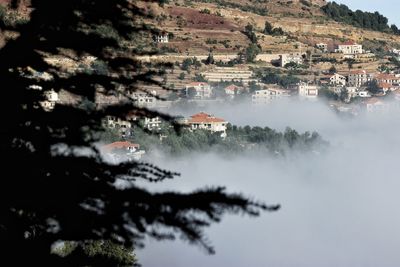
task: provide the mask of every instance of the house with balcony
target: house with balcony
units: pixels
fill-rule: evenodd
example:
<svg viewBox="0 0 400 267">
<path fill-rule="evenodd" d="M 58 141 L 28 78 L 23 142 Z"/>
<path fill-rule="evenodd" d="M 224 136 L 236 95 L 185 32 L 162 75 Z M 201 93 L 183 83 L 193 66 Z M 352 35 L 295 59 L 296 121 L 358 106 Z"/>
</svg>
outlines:
<svg viewBox="0 0 400 267">
<path fill-rule="evenodd" d="M 257 105 L 258 104 L 265 104 L 269 103 L 274 100 L 279 99 L 290 96 L 290 92 L 289 90 L 273 88 L 267 88 L 269 89 L 258 90 L 253 93 L 252 98 L 252 103 Z"/>
<path fill-rule="evenodd" d="M 207 99 L 211 98 L 212 94 L 212 89 L 210 85 L 208 83 L 204 82 L 194 82 L 187 84 L 185 87 L 186 97 L 192 99 Z"/>
<path fill-rule="evenodd" d="M 187 121 L 188 126 L 189 124 L 190 129 L 194 131 L 197 130 L 201 129 L 209 131 L 213 133 L 217 132 L 221 133 L 221 137 L 225 138 L 227 134 L 226 133 L 226 127 L 228 123 L 226 120 L 214 116 L 203 112 L 201 112 L 190 116 L 190 117 Z"/>
</svg>

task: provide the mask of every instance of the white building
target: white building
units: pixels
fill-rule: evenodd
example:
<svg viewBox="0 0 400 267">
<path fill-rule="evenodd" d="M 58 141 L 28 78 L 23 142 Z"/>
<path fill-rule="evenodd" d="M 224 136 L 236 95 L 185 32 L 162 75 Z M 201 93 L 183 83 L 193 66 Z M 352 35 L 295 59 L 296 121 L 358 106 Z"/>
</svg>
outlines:
<svg viewBox="0 0 400 267">
<path fill-rule="evenodd" d="M 316 48 L 320 49 L 321 51 L 326 52 L 328 51 L 328 44 L 324 43 L 317 43 L 316 46 Z"/>
<path fill-rule="evenodd" d="M 155 107 L 157 103 L 157 98 L 155 97 L 156 93 L 154 90 L 151 94 L 144 92 L 135 92 L 130 94 L 130 97 L 135 103 L 138 107 Z"/>
<path fill-rule="evenodd" d="M 269 103 L 274 100 L 277 99 L 290 96 L 289 92 L 291 92 L 289 90 L 279 89 L 265 89 L 261 90 L 256 90 L 252 96 L 252 103 L 255 104 L 264 104 Z"/>
<path fill-rule="evenodd" d="M 45 110 L 48 111 L 50 111 L 54 109 L 55 105 L 59 100 L 59 96 L 58 93 L 53 90 L 49 90 L 44 92 L 44 96 L 45 100 L 40 102 L 41 107 Z M 41 90 L 41 87 L 40 88 Z"/>
<path fill-rule="evenodd" d="M 305 98 L 314 99 L 318 97 L 319 89 L 319 87 L 315 85 L 311 85 L 307 83 L 303 82 L 301 82 L 297 85 L 298 89 L 298 93 L 301 98 Z"/>
<path fill-rule="evenodd" d="M 357 92 L 357 95 L 358 97 L 367 98 L 371 97 L 371 94 L 366 90 L 361 90 Z"/>
<path fill-rule="evenodd" d="M 204 129 L 214 133 L 215 132 L 221 132 L 221 137 L 226 137 L 226 126 L 228 123 L 226 120 L 219 118 L 213 116 L 203 112 L 190 116 L 190 118 L 187 122 L 191 129 L 192 130 Z"/>
<path fill-rule="evenodd" d="M 164 32 L 162 32 L 158 34 L 153 36 L 155 42 L 158 43 L 167 43 L 169 42 L 169 38 L 168 33 Z"/>
<path fill-rule="evenodd" d="M 375 98 L 371 98 L 366 101 L 365 100 L 365 104 L 367 112 L 372 113 L 384 113 L 389 111 L 390 107 L 391 106 L 387 103 L 378 98 L 374 97 Z"/>
<path fill-rule="evenodd" d="M 303 62 L 303 58 L 301 53 L 291 53 L 289 54 L 285 54 L 279 55 L 279 59 L 280 65 L 281 67 L 285 67 L 286 64 L 291 63 L 302 64 Z"/>
<path fill-rule="evenodd" d="M 242 87 L 237 86 L 233 84 L 228 86 L 224 89 L 224 90 L 226 94 L 227 95 L 232 98 L 236 95 L 242 94 L 242 93 L 246 90 Z"/>
<path fill-rule="evenodd" d="M 131 133 L 132 126 L 131 122 L 127 121 L 128 120 L 123 120 L 114 116 L 106 116 L 106 117 L 103 121 L 103 125 L 108 128 L 110 129 L 114 129 L 118 130 L 122 137 L 125 137 L 130 135 Z"/>
<path fill-rule="evenodd" d="M 186 85 L 186 95 L 188 98 L 201 99 L 205 99 L 210 98 L 212 94 L 212 90 L 211 86 L 207 83 L 203 82 L 193 82 L 191 83 Z"/>
<path fill-rule="evenodd" d="M 332 75 L 329 78 L 329 84 L 335 86 L 346 86 L 346 77 L 342 75 L 336 73 Z"/>
<path fill-rule="evenodd" d="M 110 144 L 104 145 L 105 146 L 101 147 L 101 151 L 104 153 L 106 159 L 116 163 L 120 163 L 119 162 L 133 159 L 138 160 L 145 154 L 145 150 L 140 150 L 140 146 L 139 144 L 135 144 L 127 141 L 119 141 Z"/>
<path fill-rule="evenodd" d="M 342 53 L 346 55 L 350 55 L 361 54 L 363 53 L 362 45 L 356 43 L 351 41 L 350 41 L 338 45 L 336 50 L 335 51 L 335 52 Z"/>
<path fill-rule="evenodd" d="M 360 87 L 367 84 L 368 82 L 372 81 L 373 77 L 373 75 L 369 73 L 368 73 L 364 70 L 357 70 L 350 72 L 348 78 L 348 84 L 349 86 Z"/>
<path fill-rule="evenodd" d="M 145 128 L 149 129 L 150 130 L 160 130 L 161 128 L 162 121 L 160 117 L 156 116 L 158 117 L 148 118 L 150 117 L 145 117 L 143 123 Z"/>
</svg>

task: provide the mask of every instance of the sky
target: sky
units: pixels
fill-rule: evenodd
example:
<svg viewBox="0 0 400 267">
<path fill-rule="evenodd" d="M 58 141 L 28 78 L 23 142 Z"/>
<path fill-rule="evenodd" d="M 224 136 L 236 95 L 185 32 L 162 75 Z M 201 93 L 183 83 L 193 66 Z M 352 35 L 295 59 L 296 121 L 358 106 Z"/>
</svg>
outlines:
<svg viewBox="0 0 400 267">
<path fill-rule="evenodd" d="M 398 192 L 400 185 L 399 173 L 400 145 L 399 130 L 400 114 L 398 110 L 389 114 L 378 114 L 358 117 L 354 119 L 338 117 L 325 103 L 304 101 L 296 103 L 277 102 L 263 107 L 250 107 L 245 105 L 205 107 L 204 111 L 226 119 L 234 124 L 268 126 L 282 131 L 288 125 L 300 131 L 317 130 L 330 144 L 327 152 L 290 154 L 284 157 L 254 156 L 244 154 L 228 157 L 211 153 L 187 155 L 179 160 L 175 158 L 157 159 L 155 163 L 161 167 L 180 172 L 182 177 L 151 185 L 153 190 L 173 189 L 184 192 L 212 185 L 226 185 L 229 192 L 240 192 L 270 204 L 281 204 L 282 208 L 278 212 L 262 214 L 259 218 L 249 218 L 241 216 L 226 216 L 220 224 L 216 224 L 206 230 L 207 236 L 215 247 L 217 254 L 210 256 L 200 249 L 180 240 L 161 242 L 147 239 L 146 248 L 135 251 L 144 267 L 172 266 L 177 267 L 206 267 L 213 266 L 226 267 L 268 266 L 279 267 L 367 267 L 371 266 L 400 267 L 400 255 L 398 251 L 400 244 L 400 196 Z"/>
<path fill-rule="evenodd" d="M 363 11 L 368 11 L 372 12 L 377 11 L 389 19 L 389 24 L 395 24 L 400 27 L 400 17 L 398 11 L 400 7 L 400 0 L 381 0 L 377 1 L 373 0 L 374 1 L 358 0 L 336 0 L 337 3 L 345 4 L 353 10 L 359 9 Z"/>
</svg>

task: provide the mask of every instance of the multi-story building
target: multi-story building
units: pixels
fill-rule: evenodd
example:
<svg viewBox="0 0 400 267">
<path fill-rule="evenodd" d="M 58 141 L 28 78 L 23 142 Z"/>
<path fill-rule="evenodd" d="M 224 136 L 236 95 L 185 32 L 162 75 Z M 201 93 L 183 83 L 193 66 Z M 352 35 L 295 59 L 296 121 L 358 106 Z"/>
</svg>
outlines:
<svg viewBox="0 0 400 267">
<path fill-rule="evenodd" d="M 116 129 L 120 133 L 122 137 L 126 137 L 131 135 L 132 123 L 126 120 L 123 120 L 114 116 L 106 116 L 104 120 L 103 121 L 103 125 L 108 128 L 111 129 Z"/>
<path fill-rule="evenodd" d="M 303 62 L 303 58 L 301 53 L 291 53 L 289 54 L 285 54 L 279 55 L 279 59 L 280 65 L 281 67 L 285 67 L 286 64 L 291 63 L 302 64 Z"/>
<path fill-rule="evenodd" d="M 338 45 L 336 50 L 335 51 L 346 55 L 350 55 L 361 54 L 363 53 L 362 45 L 356 43 L 352 41 L 349 41 Z"/>
<path fill-rule="evenodd" d="M 199 99 L 205 99 L 210 98 L 212 94 L 212 90 L 211 86 L 207 83 L 203 82 L 193 82 L 191 83 L 186 85 L 185 90 L 186 88 L 186 95 L 188 98 Z"/>
<path fill-rule="evenodd" d="M 148 117 L 145 117 L 143 123 L 145 128 L 146 128 L 153 131 L 154 130 L 160 130 L 161 128 L 162 121 L 160 117 L 157 116 L 152 118 Z"/>
<path fill-rule="evenodd" d="M 135 92 L 130 94 L 130 97 L 135 103 L 138 107 L 152 107 L 156 106 L 157 102 L 157 98 L 155 97 L 156 93 L 157 92 L 152 92 L 152 94 L 151 94 L 144 92 Z"/>
<path fill-rule="evenodd" d="M 202 112 L 197 114 L 193 115 L 188 119 L 187 123 L 190 127 L 191 130 L 195 130 L 202 129 L 212 132 L 221 132 L 221 137 L 226 137 L 226 126 L 228 123 L 227 121 L 221 118 L 218 118 L 212 115 L 207 114 L 207 113 Z"/>
<path fill-rule="evenodd" d="M 319 89 L 320 88 L 316 85 L 311 85 L 307 83 L 303 82 L 299 82 L 301 83 L 297 84 L 298 93 L 301 98 L 306 98 L 313 99 L 318 97 Z"/>
<path fill-rule="evenodd" d="M 252 103 L 255 104 L 264 104 L 269 103 L 274 100 L 277 99 L 290 96 L 289 92 L 291 92 L 289 90 L 279 89 L 265 89 L 261 90 L 256 90 L 252 96 Z"/>
<path fill-rule="evenodd" d="M 169 41 L 169 36 L 167 32 L 162 32 L 153 36 L 154 42 L 159 43 L 168 43 Z"/>
<path fill-rule="evenodd" d="M 399 85 L 400 83 L 400 77 L 395 76 L 397 75 L 381 73 L 375 76 L 375 81 L 376 79 L 377 83 L 384 83 L 392 85 Z"/>
<path fill-rule="evenodd" d="M 365 85 L 369 82 L 373 80 L 373 74 L 368 73 L 364 70 L 356 70 L 350 72 L 348 78 L 348 85 L 351 86 L 356 87 L 360 87 Z"/>
<path fill-rule="evenodd" d="M 53 110 L 55 106 L 55 104 L 59 101 L 59 97 L 58 93 L 53 90 L 48 90 L 50 91 L 45 91 L 44 94 L 45 100 L 40 102 L 40 104 L 44 110 L 49 111 Z M 40 88 L 41 90 L 41 87 Z"/>
<path fill-rule="evenodd" d="M 334 74 L 329 76 L 329 84 L 333 86 L 346 86 L 346 77 L 337 73 Z"/>
</svg>

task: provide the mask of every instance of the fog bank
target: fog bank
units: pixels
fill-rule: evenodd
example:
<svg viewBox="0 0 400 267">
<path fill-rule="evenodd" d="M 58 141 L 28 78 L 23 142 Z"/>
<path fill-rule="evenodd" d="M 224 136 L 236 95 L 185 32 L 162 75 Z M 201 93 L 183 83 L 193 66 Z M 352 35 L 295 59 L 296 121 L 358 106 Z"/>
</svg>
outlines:
<svg viewBox="0 0 400 267">
<path fill-rule="evenodd" d="M 255 157 L 240 155 L 228 159 L 214 154 L 203 154 L 177 159 L 154 159 L 159 166 L 180 172 L 183 176 L 149 187 L 156 190 L 169 189 L 184 191 L 211 185 L 226 185 L 229 192 L 241 192 L 270 204 L 281 203 L 282 209 L 274 213 L 264 213 L 261 217 L 253 219 L 237 216 L 228 216 L 219 224 L 207 229 L 207 234 L 218 253 L 213 256 L 206 255 L 202 250 L 179 240 L 174 242 L 159 242 L 148 240 L 145 249 L 137 251 L 140 262 L 146 267 L 161 266 L 188 267 L 229 266 L 233 267 L 256 266 L 400 266 L 400 256 L 396 251 L 400 244 L 400 209 L 397 204 L 400 200 L 399 190 L 400 186 L 399 164 L 400 156 L 400 114 L 378 114 L 346 119 L 340 118 L 323 103 L 278 103 L 262 108 L 251 108 L 245 104 L 234 107 L 210 107 L 204 110 L 238 125 L 266 126 L 280 130 L 288 126 L 300 131 L 318 131 L 331 145 L 326 153 L 316 154 L 311 153 L 289 155 L 285 158 Z"/>
</svg>

